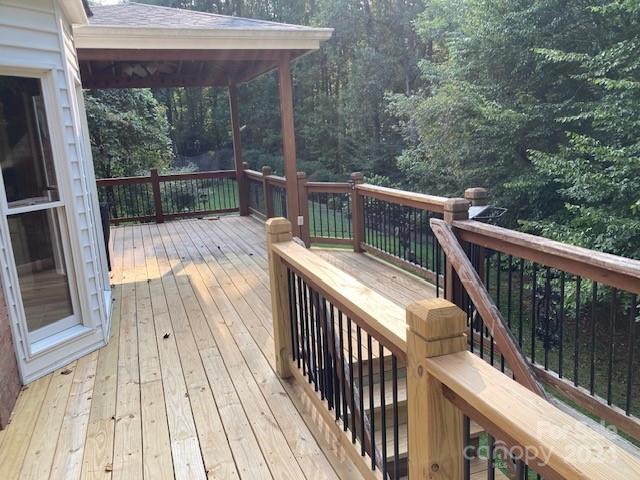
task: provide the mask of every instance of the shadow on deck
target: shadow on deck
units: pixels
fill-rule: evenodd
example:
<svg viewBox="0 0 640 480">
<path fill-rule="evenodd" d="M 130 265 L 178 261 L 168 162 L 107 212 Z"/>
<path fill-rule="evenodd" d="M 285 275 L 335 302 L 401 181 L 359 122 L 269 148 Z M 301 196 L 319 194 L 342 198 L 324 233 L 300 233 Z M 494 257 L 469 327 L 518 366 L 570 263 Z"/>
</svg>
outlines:
<svg viewBox="0 0 640 480">
<path fill-rule="evenodd" d="M 361 478 L 336 436 L 323 425 L 300 384 L 279 380 L 273 369 L 274 360 L 269 282 L 263 224 L 249 217 L 226 216 L 221 218 L 116 227 L 112 231 L 112 280 L 114 297 L 110 345 L 26 386 L 18 399 L 9 427 L 0 433 L 0 478 L 227 478 Z M 427 282 L 366 256 L 343 250 L 316 249 L 319 254 L 374 289 L 402 305 L 435 295 Z"/>
</svg>

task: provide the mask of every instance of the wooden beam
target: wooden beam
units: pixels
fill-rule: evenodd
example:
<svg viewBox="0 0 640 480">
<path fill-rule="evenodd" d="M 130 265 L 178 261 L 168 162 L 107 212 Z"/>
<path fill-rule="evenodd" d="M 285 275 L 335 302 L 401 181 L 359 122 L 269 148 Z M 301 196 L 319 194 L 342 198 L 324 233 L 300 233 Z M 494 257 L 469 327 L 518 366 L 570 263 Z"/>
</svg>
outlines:
<svg viewBox="0 0 640 480">
<path fill-rule="evenodd" d="M 299 197 L 298 192 L 296 150 L 293 105 L 293 89 L 289 57 L 287 56 L 280 59 L 278 68 L 280 105 L 281 113 L 284 170 L 287 187 L 287 209 L 288 217 L 294 227 L 293 228 L 294 235 L 300 237 L 301 235 L 298 225 L 299 206 L 298 201 Z"/>
<path fill-rule="evenodd" d="M 230 83 L 228 87 L 228 93 L 230 109 L 230 115 L 235 169 L 238 188 L 239 208 L 241 217 L 249 214 L 248 207 L 248 190 L 247 179 L 244 173 L 244 168 L 243 164 L 240 125 L 240 115 L 238 103 L 237 88 L 234 83 Z"/>
<path fill-rule="evenodd" d="M 302 54 L 306 50 L 240 50 L 228 49 L 220 50 L 192 49 L 111 49 L 89 48 L 79 48 L 77 54 L 79 61 L 91 60 L 96 61 L 170 61 L 238 61 L 251 62 L 269 60 L 279 61 L 285 54 L 288 58 Z"/>
</svg>

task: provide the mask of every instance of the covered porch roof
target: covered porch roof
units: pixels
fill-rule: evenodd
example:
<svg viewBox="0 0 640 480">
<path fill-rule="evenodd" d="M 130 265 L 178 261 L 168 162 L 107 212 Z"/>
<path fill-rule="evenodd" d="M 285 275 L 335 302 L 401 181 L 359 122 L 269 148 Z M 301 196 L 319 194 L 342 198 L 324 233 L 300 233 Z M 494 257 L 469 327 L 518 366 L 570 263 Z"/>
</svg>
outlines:
<svg viewBox="0 0 640 480">
<path fill-rule="evenodd" d="M 92 7 L 87 13 L 87 22 L 74 25 L 74 35 L 83 85 L 87 88 L 123 88 L 197 86 L 224 86 L 245 82 L 276 68 L 283 59 L 291 61 L 319 48 L 322 41 L 329 39 L 334 29 L 310 27 L 135 3 Z"/>
</svg>

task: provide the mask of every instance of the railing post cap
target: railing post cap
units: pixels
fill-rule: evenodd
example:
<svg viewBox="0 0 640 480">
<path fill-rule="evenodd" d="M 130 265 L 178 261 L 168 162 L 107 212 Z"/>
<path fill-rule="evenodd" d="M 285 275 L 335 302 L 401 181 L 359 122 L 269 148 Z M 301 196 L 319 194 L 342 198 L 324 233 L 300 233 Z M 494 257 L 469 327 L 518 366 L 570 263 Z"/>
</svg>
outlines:
<svg viewBox="0 0 640 480">
<path fill-rule="evenodd" d="M 243 161 L 241 165 L 243 170 L 249 169 L 249 163 L 245 161 Z"/>
<path fill-rule="evenodd" d="M 364 176 L 362 172 L 352 172 L 350 176 L 350 180 L 354 183 L 364 183 Z"/>
<path fill-rule="evenodd" d="M 489 196 L 488 189 L 481 187 L 473 187 L 471 188 L 467 188 L 464 193 L 464 198 L 469 201 L 474 205 L 479 206 L 486 205 Z"/>
<path fill-rule="evenodd" d="M 469 207 L 469 201 L 463 198 L 447 198 L 444 203 L 444 210 L 450 212 L 461 212 L 468 211 Z"/>
<path fill-rule="evenodd" d="M 452 303 L 442 298 L 433 298 L 416 302 L 407 306 L 406 311 L 406 316 L 407 324 L 410 330 L 420 335 L 426 340 L 431 341 L 453 337 L 457 337 L 463 335 L 466 330 L 466 315 L 464 311 Z"/>
<path fill-rule="evenodd" d="M 269 219 L 265 222 L 267 234 L 274 234 L 291 233 L 291 222 L 285 218 L 281 217 L 274 217 Z"/>
<path fill-rule="evenodd" d="M 263 166 L 261 169 L 261 173 L 264 175 L 271 175 L 272 173 L 272 168 L 269 166 Z"/>
<path fill-rule="evenodd" d="M 306 178 L 307 177 L 305 172 L 301 171 L 298 171 L 297 174 L 297 178 L 302 179 Z"/>
</svg>

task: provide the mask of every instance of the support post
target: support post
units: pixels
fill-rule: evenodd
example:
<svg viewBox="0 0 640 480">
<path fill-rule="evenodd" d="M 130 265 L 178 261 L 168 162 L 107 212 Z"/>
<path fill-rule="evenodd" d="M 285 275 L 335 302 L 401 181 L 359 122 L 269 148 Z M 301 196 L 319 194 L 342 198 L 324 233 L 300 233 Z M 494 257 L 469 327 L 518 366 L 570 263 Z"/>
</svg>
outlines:
<svg viewBox="0 0 640 480">
<path fill-rule="evenodd" d="M 484 206 L 488 205 L 488 190 L 481 187 L 467 188 L 464 193 L 464 198 L 473 206 Z"/>
<path fill-rule="evenodd" d="M 293 90 L 290 64 L 288 56 L 285 56 L 280 59 L 278 67 L 280 107 L 281 111 L 284 173 L 286 179 L 287 201 L 287 208 L 288 218 L 294 226 L 294 231 L 296 236 L 301 236 L 298 225 L 299 205 L 297 178 L 296 151 L 294 122 L 293 105 Z"/>
<path fill-rule="evenodd" d="M 459 352 L 466 350 L 466 314 L 460 309 L 442 298 L 435 298 L 414 303 L 408 306 L 406 311 L 407 329 L 407 361 L 408 443 L 408 470 L 410 479 L 455 480 L 463 478 L 463 419 L 461 411 L 444 397 L 442 384 L 428 373 L 425 366 L 425 359 Z"/>
<path fill-rule="evenodd" d="M 361 244 L 364 240 L 364 204 L 363 197 L 358 194 L 357 187 L 360 184 L 364 183 L 364 175 L 360 172 L 355 172 L 350 175 L 350 180 L 352 187 L 352 225 L 353 247 L 354 252 L 363 252 Z"/>
<path fill-rule="evenodd" d="M 162 204 L 160 185 L 158 170 L 155 168 L 150 169 L 150 174 L 152 187 L 154 202 L 154 207 L 156 219 L 156 223 L 164 223 L 164 218 Z"/>
<path fill-rule="evenodd" d="M 274 217 L 273 204 L 273 193 L 267 178 L 270 175 L 272 175 L 272 170 L 270 166 L 263 166 L 261 170 L 262 175 L 263 187 L 263 196 L 265 204 L 265 215 L 267 219 Z"/>
<path fill-rule="evenodd" d="M 237 88 L 234 83 L 230 83 L 228 87 L 228 93 L 230 109 L 231 125 L 235 169 L 236 173 L 236 179 L 238 190 L 238 198 L 239 212 L 241 216 L 245 216 L 249 214 L 248 203 L 248 186 L 246 176 L 244 173 L 244 163 L 242 160 L 242 154 L 241 139 L 238 101 L 237 96 Z"/>
<path fill-rule="evenodd" d="M 445 201 L 444 208 L 444 221 L 450 224 L 457 220 L 468 220 L 469 202 L 463 198 L 450 198 Z M 459 304 L 462 299 L 462 288 L 454 268 L 448 258 L 445 265 L 445 270 L 446 286 L 445 284 L 446 299 L 455 304 Z"/>
<path fill-rule="evenodd" d="M 298 194 L 299 198 L 298 202 L 299 206 L 299 214 L 302 219 L 302 225 L 300 225 L 300 238 L 308 249 L 311 245 L 309 224 L 310 222 L 308 201 L 307 180 L 306 172 L 297 172 L 298 190 Z"/>
<path fill-rule="evenodd" d="M 287 378 L 291 376 L 289 363 L 292 358 L 289 304 L 289 295 L 287 270 L 280 257 L 274 254 L 273 245 L 280 242 L 290 241 L 292 238 L 291 225 L 289 221 L 281 217 L 266 220 L 267 243 L 272 312 L 274 345 L 275 349 L 276 371 L 281 378 Z"/>
</svg>

